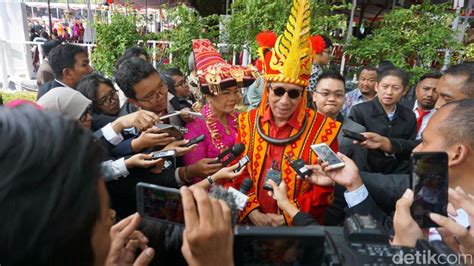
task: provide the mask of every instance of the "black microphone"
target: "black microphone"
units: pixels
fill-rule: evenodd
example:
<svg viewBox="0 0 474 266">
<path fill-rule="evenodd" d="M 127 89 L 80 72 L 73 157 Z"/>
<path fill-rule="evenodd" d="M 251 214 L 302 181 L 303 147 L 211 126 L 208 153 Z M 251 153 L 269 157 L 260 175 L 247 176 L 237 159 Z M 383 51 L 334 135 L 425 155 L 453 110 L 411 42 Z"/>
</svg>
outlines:
<svg viewBox="0 0 474 266">
<path fill-rule="evenodd" d="M 245 149 L 245 148 L 244 144 L 240 143 L 236 144 L 230 148 L 218 155 L 218 160 L 217 158 L 216 163 L 220 163 L 224 166 L 226 166 L 232 161 L 240 155 Z"/>
<path fill-rule="evenodd" d="M 253 185 L 253 181 L 249 178 L 247 178 L 249 177 L 245 178 L 241 185 L 241 186 L 239 191 L 244 194 L 246 195 L 249 192 Z"/>
</svg>

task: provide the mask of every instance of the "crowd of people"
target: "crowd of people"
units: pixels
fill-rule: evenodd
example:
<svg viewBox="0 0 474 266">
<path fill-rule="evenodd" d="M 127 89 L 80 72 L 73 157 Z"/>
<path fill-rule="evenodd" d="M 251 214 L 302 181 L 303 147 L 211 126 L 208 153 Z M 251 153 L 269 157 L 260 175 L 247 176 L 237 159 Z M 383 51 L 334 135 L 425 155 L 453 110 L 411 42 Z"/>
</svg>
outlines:
<svg viewBox="0 0 474 266">
<path fill-rule="evenodd" d="M 0 207 L 8 219 L 0 219 L 0 264 L 11 265 L 119 264 L 130 265 L 184 264 L 197 265 L 233 265 L 233 225 L 238 224 L 273 227 L 319 225 L 341 226 L 350 214 L 371 215 L 393 235 L 392 245 L 414 247 L 418 239 L 426 237 L 409 212 L 414 198 L 410 183 L 410 157 L 413 152 L 447 152 L 448 160 L 450 217 L 430 213 L 429 217 L 438 225 L 443 241 L 456 252 L 474 254 L 474 234 L 469 224 L 474 218 L 474 186 L 470 179 L 474 166 L 474 65 L 468 62 L 451 66 L 443 72 L 431 72 L 422 76 L 412 88 L 407 71 L 385 62 L 377 66 L 360 66 L 357 89 L 346 93 L 344 76 L 328 67 L 329 38 L 309 35 L 309 6 L 295 2 L 286 30 L 280 37 L 268 31 L 257 35 L 260 57 L 257 67 L 229 65 L 209 40 L 199 39 L 193 40 L 188 70 L 169 68 L 157 70 L 151 65 L 146 49 L 130 47 L 117 62 L 112 80 L 96 73 L 90 65 L 87 52 L 77 45 L 46 42 L 44 48 L 51 75 L 43 75 L 36 102 L 17 100 L 0 107 L 0 165 L 3 170 L 0 194 Z M 135 187 L 141 182 L 179 189 L 183 203 L 184 226 L 141 217 L 137 212 Z M 239 189 L 248 177 L 252 182 L 246 205 L 239 212 L 225 188 L 231 187 Z M 335 169 L 312 152 L 311 145 L 325 143 L 345 165 Z M 218 157 L 240 142 L 245 150 L 227 166 Z M 292 159 L 302 159 L 312 174 L 299 177 L 291 165 Z M 176 163 L 153 157 L 153 152 L 175 150 Z M 172 125 L 184 137 L 159 129 L 161 124 Z M 360 134 L 364 139 L 356 141 L 345 136 L 344 129 Z M 239 170 L 237 161 L 247 155 L 250 163 Z M 190 140 L 203 135 L 204 141 L 186 146 Z M 469 217 L 463 222 L 455 220 L 457 216 Z"/>
</svg>

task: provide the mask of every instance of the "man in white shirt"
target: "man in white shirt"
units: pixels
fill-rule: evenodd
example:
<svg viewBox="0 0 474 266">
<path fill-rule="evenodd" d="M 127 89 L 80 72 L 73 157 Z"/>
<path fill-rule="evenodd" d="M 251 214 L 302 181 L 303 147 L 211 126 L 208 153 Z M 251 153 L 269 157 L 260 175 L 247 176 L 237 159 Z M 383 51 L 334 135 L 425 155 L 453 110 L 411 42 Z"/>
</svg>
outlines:
<svg viewBox="0 0 474 266">
<path fill-rule="evenodd" d="M 417 121 L 417 135 L 416 140 L 421 139 L 421 135 L 429 121 L 433 115 L 437 111 L 434 107 L 437 100 L 438 100 L 439 96 L 436 89 L 438 82 L 442 74 L 436 73 L 429 73 L 422 76 L 419 81 L 415 91 L 417 98 L 404 104 L 408 107 L 412 109 L 416 117 Z"/>
</svg>

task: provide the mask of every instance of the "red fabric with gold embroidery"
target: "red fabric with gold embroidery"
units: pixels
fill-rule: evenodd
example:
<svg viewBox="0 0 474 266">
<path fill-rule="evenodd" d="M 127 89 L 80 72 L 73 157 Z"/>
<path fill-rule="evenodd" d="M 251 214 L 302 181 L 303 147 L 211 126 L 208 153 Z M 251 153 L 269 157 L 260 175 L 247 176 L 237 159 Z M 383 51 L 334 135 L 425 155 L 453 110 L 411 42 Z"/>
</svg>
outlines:
<svg viewBox="0 0 474 266">
<path fill-rule="evenodd" d="M 234 186 L 238 188 L 245 177 L 250 177 L 253 181 L 254 185 L 249 194 L 249 200 L 247 206 L 240 214 L 239 221 L 245 220 L 250 212 L 256 208 L 260 207 L 258 200 L 259 187 L 262 178 L 265 178 L 265 174 L 264 164 L 268 149 L 270 144 L 263 140 L 258 133 L 256 129 L 256 120 L 258 109 L 240 114 L 238 119 L 239 123 L 238 137 L 236 143 L 242 142 L 246 148 L 244 154 L 248 154 L 250 161 L 241 177 L 234 180 Z M 323 142 L 329 145 L 334 151 L 338 151 L 337 137 L 340 127 L 340 123 L 315 112 L 310 109 L 306 109 L 305 112 L 308 118 L 306 127 L 302 135 L 291 144 L 286 145 L 281 155 L 282 157 L 286 155 L 296 158 L 301 158 L 309 164 L 317 164 L 317 155 L 310 150 L 310 145 Z M 305 180 L 296 177 L 296 174 L 287 161 L 280 158 L 281 164 L 282 180 L 287 184 L 288 190 L 288 196 L 292 201 L 300 210 L 311 214 L 321 223 L 325 208 L 332 202 L 333 196 L 333 187 L 324 187 L 311 184 Z M 270 122 L 261 122 L 261 127 L 265 134 L 269 134 L 270 126 Z M 285 213 L 283 213 L 288 224 L 291 225 L 291 218 Z M 295 135 L 298 129 L 292 128 L 290 135 Z M 276 213 L 282 213 L 278 209 Z"/>
</svg>

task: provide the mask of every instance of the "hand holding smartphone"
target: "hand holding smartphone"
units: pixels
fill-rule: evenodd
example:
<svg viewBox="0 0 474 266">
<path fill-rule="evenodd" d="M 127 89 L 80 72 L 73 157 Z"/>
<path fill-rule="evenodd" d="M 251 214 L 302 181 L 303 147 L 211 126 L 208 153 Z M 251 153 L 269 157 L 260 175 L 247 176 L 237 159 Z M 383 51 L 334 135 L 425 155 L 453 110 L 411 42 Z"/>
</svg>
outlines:
<svg viewBox="0 0 474 266">
<path fill-rule="evenodd" d="M 202 134 L 200 135 L 195 138 L 191 139 L 188 143 L 181 145 L 181 147 L 189 147 L 195 144 L 197 144 L 203 141 L 204 141 L 205 137 L 205 136 L 206 135 Z"/>
<path fill-rule="evenodd" d="M 359 142 L 362 142 L 366 140 L 366 137 L 363 135 L 362 134 L 351 131 L 350 130 L 342 129 L 342 133 L 343 137 L 349 138 L 350 139 L 355 140 Z"/>
<path fill-rule="evenodd" d="M 335 152 L 331 150 L 331 149 L 328 145 L 324 143 L 319 143 L 321 144 L 317 144 L 311 145 L 311 149 L 317 154 L 320 159 L 329 164 L 330 169 L 337 169 L 341 168 L 345 166 L 344 162 L 337 156 Z"/>
<path fill-rule="evenodd" d="M 433 212 L 447 217 L 448 193 L 448 157 L 446 152 L 416 152 L 412 154 L 411 161 L 411 184 L 414 195 L 414 200 L 411 209 L 412 216 L 413 218 L 421 228 L 439 227 L 438 225 L 431 220 L 429 216 L 429 213 Z"/>
<path fill-rule="evenodd" d="M 184 223 L 184 216 L 181 196 L 179 190 L 141 182 L 136 185 L 137 209 L 140 215 L 144 217 L 176 224 L 183 225 Z"/>
</svg>

